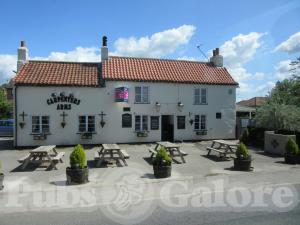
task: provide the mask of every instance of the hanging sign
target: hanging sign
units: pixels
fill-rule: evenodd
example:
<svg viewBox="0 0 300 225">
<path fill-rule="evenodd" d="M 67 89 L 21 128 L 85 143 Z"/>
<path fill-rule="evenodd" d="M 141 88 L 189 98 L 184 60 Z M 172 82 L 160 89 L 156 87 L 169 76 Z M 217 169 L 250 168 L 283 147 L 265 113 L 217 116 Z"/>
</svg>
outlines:
<svg viewBox="0 0 300 225">
<path fill-rule="evenodd" d="M 58 96 L 56 93 L 52 93 L 51 96 L 51 98 L 47 99 L 47 104 L 50 105 L 58 103 L 57 104 L 57 110 L 71 110 L 72 107 L 70 106 L 73 104 L 78 105 L 80 104 L 80 100 L 74 97 L 73 94 L 69 94 L 67 97 L 64 92 L 60 92 Z"/>
<path fill-rule="evenodd" d="M 128 88 L 126 87 L 117 87 L 119 88 L 115 88 L 115 102 L 128 102 L 129 94 Z"/>
</svg>

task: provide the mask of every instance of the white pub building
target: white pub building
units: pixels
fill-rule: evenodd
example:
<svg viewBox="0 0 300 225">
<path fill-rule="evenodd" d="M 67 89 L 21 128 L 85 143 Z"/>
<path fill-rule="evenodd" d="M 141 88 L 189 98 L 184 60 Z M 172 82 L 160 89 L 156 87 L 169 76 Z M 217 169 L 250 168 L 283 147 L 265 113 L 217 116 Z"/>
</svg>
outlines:
<svg viewBox="0 0 300 225">
<path fill-rule="evenodd" d="M 107 40 L 104 36 L 101 51 L 101 62 L 67 62 L 28 60 L 28 51 L 23 41 L 18 49 L 18 72 L 14 79 L 15 113 L 15 146 L 64 145 L 114 143 L 153 142 L 163 140 L 172 141 L 218 139 L 231 139 L 235 137 L 236 114 L 235 110 L 236 92 L 237 84 L 223 65 L 223 58 L 219 53 L 219 49 L 215 49 L 209 62 L 198 62 L 190 61 L 146 58 L 118 57 L 108 55 Z"/>
</svg>

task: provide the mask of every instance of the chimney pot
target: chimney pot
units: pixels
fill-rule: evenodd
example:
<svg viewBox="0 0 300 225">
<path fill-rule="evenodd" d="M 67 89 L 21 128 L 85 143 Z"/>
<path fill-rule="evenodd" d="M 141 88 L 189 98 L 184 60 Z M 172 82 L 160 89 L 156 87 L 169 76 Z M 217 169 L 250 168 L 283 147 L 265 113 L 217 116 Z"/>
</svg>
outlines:
<svg viewBox="0 0 300 225">
<path fill-rule="evenodd" d="M 215 51 L 215 55 L 219 55 L 219 48 L 216 48 Z"/>
<path fill-rule="evenodd" d="M 105 47 L 107 46 L 107 37 L 105 36 L 103 36 L 102 41 L 102 46 Z"/>
<path fill-rule="evenodd" d="M 216 54 L 216 51 L 214 49 L 213 51 L 213 56 L 217 55 Z"/>
<path fill-rule="evenodd" d="M 21 42 L 20 46 L 23 47 L 25 47 L 25 41 L 21 41 Z"/>
</svg>

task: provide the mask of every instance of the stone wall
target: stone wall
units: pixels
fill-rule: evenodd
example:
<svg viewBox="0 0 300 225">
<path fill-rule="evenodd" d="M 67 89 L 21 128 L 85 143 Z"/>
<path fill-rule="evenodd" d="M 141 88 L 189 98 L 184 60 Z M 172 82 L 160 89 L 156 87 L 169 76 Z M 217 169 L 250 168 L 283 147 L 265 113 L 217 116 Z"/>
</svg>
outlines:
<svg viewBox="0 0 300 225">
<path fill-rule="evenodd" d="M 284 155 L 285 151 L 285 146 L 289 138 L 291 138 L 295 140 L 296 142 L 296 135 L 289 135 L 275 134 L 274 131 L 265 131 L 264 147 L 264 151 L 273 154 Z"/>
</svg>

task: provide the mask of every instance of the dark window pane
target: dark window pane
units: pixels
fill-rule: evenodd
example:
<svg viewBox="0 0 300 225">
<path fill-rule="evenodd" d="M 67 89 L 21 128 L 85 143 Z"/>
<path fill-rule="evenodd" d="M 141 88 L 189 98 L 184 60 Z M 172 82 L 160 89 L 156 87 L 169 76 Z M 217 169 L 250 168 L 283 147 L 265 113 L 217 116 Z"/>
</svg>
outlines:
<svg viewBox="0 0 300 225">
<path fill-rule="evenodd" d="M 122 117 L 122 128 L 131 128 L 132 126 L 132 115 L 127 113 L 125 114 L 123 114 Z"/>
<path fill-rule="evenodd" d="M 221 112 L 217 112 L 216 114 L 216 118 L 219 119 L 221 119 Z"/>
<path fill-rule="evenodd" d="M 135 130 L 137 131 L 141 130 L 141 116 L 135 116 Z"/>
<path fill-rule="evenodd" d="M 142 130 L 145 131 L 146 130 L 147 132 L 148 128 L 148 116 L 142 116 Z"/>
<path fill-rule="evenodd" d="M 159 128 L 159 116 L 151 116 L 151 130 L 158 130 Z"/>
<path fill-rule="evenodd" d="M 177 116 L 177 129 L 185 129 L 185 116 Z"/>
</svg>

